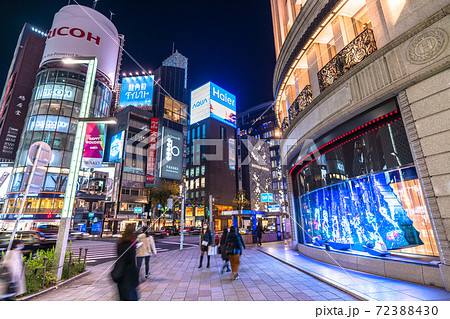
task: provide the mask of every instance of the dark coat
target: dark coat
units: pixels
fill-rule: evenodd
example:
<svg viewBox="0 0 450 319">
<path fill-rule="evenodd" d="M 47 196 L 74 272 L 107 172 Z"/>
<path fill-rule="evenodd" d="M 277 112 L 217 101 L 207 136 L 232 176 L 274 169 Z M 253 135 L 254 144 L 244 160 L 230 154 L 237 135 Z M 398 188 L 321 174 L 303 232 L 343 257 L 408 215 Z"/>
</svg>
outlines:
<svg viewBox="0 0 450 319">
<path fill-rule="evenodd" d="M 246 248 L 242 237 L 240 234 L 234 233 L 228 233 L 226 240 L 225 247 L 229 247 L 229 245 L 233 244 L 233 253 L 227 255 L 243 254 L 242 253 L 242 246 L 244 249 Z"/>
<path fill-rule="evenodd" d="M 261 238 L 263 233 L 264 233 L 264 232 L 261 226 L 258 225 L 255 230 L 255 232 L 258 238 Z"/>
<path fill-rule="evenodd" d="M 208 251 L 208 247 L 212 245 L 213 243 L 213 239 L 211 231 L 207 231 L 207 232 L 201 234 L 200 237 L 200 243 L 201 251 Z M 207 241 L 208 242 L 208 246 L 203 246 L 202 243 L 203 241 Z"/>
<path fill-rule="evenodd" d="M 117 244 L 117 251 L 118 257 L 123 256 L 116 262 L 120 264 L 117 266 L 124 270 L 122 271 L 125 273 L 118 283 L 119 295 L 121 300 L 137 301 L 137 293 L 136 289 L 139 283 L 139 276 L 136 263 L 136 252 L 135 245 L 131 242 L 126 241 Z M 131 244 L 133 247 L 129 248 Z"/>
<path fill-rule="evenodd" d="M 220 245 L 221 255 L 222 259 L 226 261 L 229 260 L 228 256 L 226 252 L 226 238 L 228 234 L 228 232 L 224 233 L 223 233 L 220 239 Z"/>
</svg>

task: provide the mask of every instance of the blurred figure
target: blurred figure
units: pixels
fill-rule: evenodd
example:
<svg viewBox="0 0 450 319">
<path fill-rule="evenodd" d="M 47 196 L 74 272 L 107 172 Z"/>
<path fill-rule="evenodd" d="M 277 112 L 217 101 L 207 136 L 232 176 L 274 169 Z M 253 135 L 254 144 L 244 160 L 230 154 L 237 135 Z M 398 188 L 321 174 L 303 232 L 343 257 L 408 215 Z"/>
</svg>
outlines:
<svg viewBox="0 0 450 319">
<path fill-rule="evenodd" d="M 230 270 L 228 263 L 229 263 L 229 260 L 226 249 L 226 241 L 228 233 L 228 228 L 224 226 L 222 235 L 220 239 L 220 250 L 222 259 L 224 262 L 223 266 L 221 268 L 220 273 L 223 274 L 226 267 L 226 271 L 229 272 Z"/>
<path fill-rule="evenodd" d="M 211 230 L 210 232 L 209 226 L 205 225 L 204 224 L 200 238 L 200 247 L 201 249 L 200 264 L 198 268 L 202 268 L 202 264 L 203 258 L 205 251 L 207 254 L 207 268 L 209 268 L 210 264 L 210 257 L 208 253 L 208 251 L 209 247 L 213 244 L 213 240 Z"/>
<path fill-rule="evenodd" d="M 151 253 L 156 257 L 157 253 L 153 236 L 151 236 L 147 227 L 144 228 L 142 233 L 137 236 L 138 245 L 137 254 L 136 252 L 137 260 L 137 266 L 138 274 L 140 274 L 140 270 L 143 262 L 145 259 L 145 280 L 150 276 L 149 268 L 149 264 Z"/>
<path fill-rule="evenodd" d="M 7 289 L 5 296 L 5 300 L 16 300 L 16 296 L 26 293 L 26 289 L 25 272 L 23 261 L 23 255 L 21 251 L 25 246 L 18 240 L 13 240 L 11 250 L 5 254 L 2 266 L 7 268 L 11 276 L 11 280 Z"/>
<path fill-rule="evenodd" d="M 261 237 L 262 239 L 262 234 L 264 233 L 261 223 L 259 223 L 255 230 L 255 232 L 257 236 L 258 239 L 258 243 L 256 243 L 260 246 L 262 246 Z"/>
<path fill-rule="evenodd" d="M 137 288 L 139 284 L 139 275 L 136 264 L 136 243 L 135 224 L 128 224 L 125 229 L 121 237 L 117 243 L 117 251 L 118 259 L 115 266 L 119 269 L 118 273 L 120 273 L 116 281 L 118 285 L 120 300 L 123 301 L 138 301 Z"/>
<path fill-rule="evenodd" d="M 242 253 L 242 246 L 245 250 L 246 247 L 242 237 L 234 226 L 230 226 L 230 231 L 227 236 L 226 241 L 226 249 L 231 266 L 232 274 L 232 280 L 236 280 L 240 278 L 238 273 L 240 262 L 240 256 Z"/>
</svg>

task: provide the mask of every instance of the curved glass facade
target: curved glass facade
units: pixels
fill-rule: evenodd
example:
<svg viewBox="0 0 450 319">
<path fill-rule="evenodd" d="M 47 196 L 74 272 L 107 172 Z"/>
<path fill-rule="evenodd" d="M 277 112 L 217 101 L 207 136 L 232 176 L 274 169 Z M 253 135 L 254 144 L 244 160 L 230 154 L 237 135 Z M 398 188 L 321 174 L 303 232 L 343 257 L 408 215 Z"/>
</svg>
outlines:
<svg viewBox="0 0 450 319">
<path fill-rule="evenodd" d="M 49 208 L 58 211 L 62 206 L 62 196 L 56 195 L 64 193 L 72 153 L 85 81 L 85 73 L 82 68 L 59 68 L 44 68 L 38 73 L 24 129 L 16 158 L 13 181 L 10 187 L 8 213 L 11 213 L 18 209 L 14 199 L 25 189 L 25 183 L 23 176 L 27 163 L 28 149 L 34 142 L 42 141 L 48 144 L 52 150 L 52 160 L 46 168 L 46 174 L 39 198 L 39 202 L 28 204 L 26 211 L 42 212 L 42 207 L 45 211 Z M 89 117 L 108 117 L 111 98 L 111 89 L 97 79 L 95 82 Z M 43 198 L 48 196 L 45 192 L 52 192 L 51 198 Z M 53 203 L 56 200 L 61 201 L 61 205 Z M 47 205 L 42 202 L 53 201 Z"/>
<path fill-rule="evenodd" d="M 318 144 L 322 145 L 313 155 L 296 164 L 292 171 L 297 209 L 297 221 L 300 226 L 297 233 L 303 234 L 303 242 L 313 244 L 328 242 L 350 245 L 350 249 L 357 251 L 365 251 L 365 247 L 383 247 L 400 252 L 432 256 L 439 256 L 424 197 L 409 146 L 405 130 L 398 112 L 394 111 L 379 117 L 356 127 L 348 124 L 343 125 L 346 129 L 341 131 L 338 138 L 334 131 L 320 138 Z"/>
</svg>

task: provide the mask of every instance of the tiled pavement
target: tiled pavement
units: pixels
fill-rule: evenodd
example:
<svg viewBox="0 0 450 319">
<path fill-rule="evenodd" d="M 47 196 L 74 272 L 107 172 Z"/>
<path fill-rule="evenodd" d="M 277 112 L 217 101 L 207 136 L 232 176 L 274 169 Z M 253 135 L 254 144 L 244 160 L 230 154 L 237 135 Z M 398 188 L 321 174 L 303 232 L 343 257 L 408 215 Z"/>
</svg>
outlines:
<svg viewBox="0 0 450 319">
<path fill-rule="evenodd" d="M 248 247 L 241 258 L 240 280 L 230 280 L 230 273 L 219 275 L 219 269 L 222 264 L 220 256 L 212 256 L 210 269 L 205 268 L 206 262 L 201 270 L 197 269 L 199 258 L 199 248 L 186 248 L 182 251 L 174 250 L 151 258 L 151 276 L 142 286 L 139 292 L 140 300 L 157 301 L 225 301 L 248 301 L 257 300 L 261 301 L 332 300 L 357 300 L 351 296 L 265 254 L 254 247 Z M 90 274 L 32 299 L 34 301 L 44 300 L 49 301 L 61 301 L 88 300 L 95 301 L 118 300 L 117 288 L 110 278 L 110 268 L 112 261 L 89 268 Z"/>
<path fill-rule="evenodd" d="M 367 300 L 390 301 L 433 301 L 450 300 L 450 292 L 445 291 L 444 289 L 396 280 L 347 269 L 345 271 L 339 267 L 317 261 L 302 255 L 281 243 L 273 243 L 269 244 L 265 244 L 259 249 L 287 263 L 323 280 L 344 290 Z"/>
</svg>

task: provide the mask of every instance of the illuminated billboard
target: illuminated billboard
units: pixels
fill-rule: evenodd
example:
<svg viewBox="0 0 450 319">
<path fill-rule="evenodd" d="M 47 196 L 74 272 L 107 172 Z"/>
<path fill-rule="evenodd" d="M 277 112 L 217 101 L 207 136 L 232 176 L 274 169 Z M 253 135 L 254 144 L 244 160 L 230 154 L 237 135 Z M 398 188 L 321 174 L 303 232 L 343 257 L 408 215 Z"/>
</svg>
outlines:
<svg viewBox="0 0 450 319">
<path fill-rule="evenodd" d="M 211 82 L 206 83 L 206 84 L 191 92 L 191 106 L 190 123 L 191 125 L 209 117 L 210 117 L 236 128 L 236 96 Z"/>
<path fill-rule="evenodd" d="M 122 157 L 123 151 L 124 135 L 124 131 L 122 131 L 112 136 L 111 141 L 109 155 L 109 161 L 112 162 L 119 162 Z"/>
<path fill-rule="evenodd" d="M 103 159 L 104 148 L 105 142 L 105 124 L 87 123 L 86 135 L 85 139 L 84 150 L 82 160 L 82 167 L 89 168 L 97 168 L 101 167 Z"/>
<path fill-rule="evenodd" d="M 152 105 L 153 89 L 154 83 L 154 79 L 153 74 L 149 76 L 144 76 L 126 77 L 122 79 L 121 91 L 120 94 L 119 107 L 135 106 L 135 107 Z"/>
<path fill-rule="evenodd" d="M 162 138 L 160 160 L 159 177 L 178 180 L 182 180 L 183 160 L 183 133 L 163 126 L 162 131 Z"/>
</svg>

